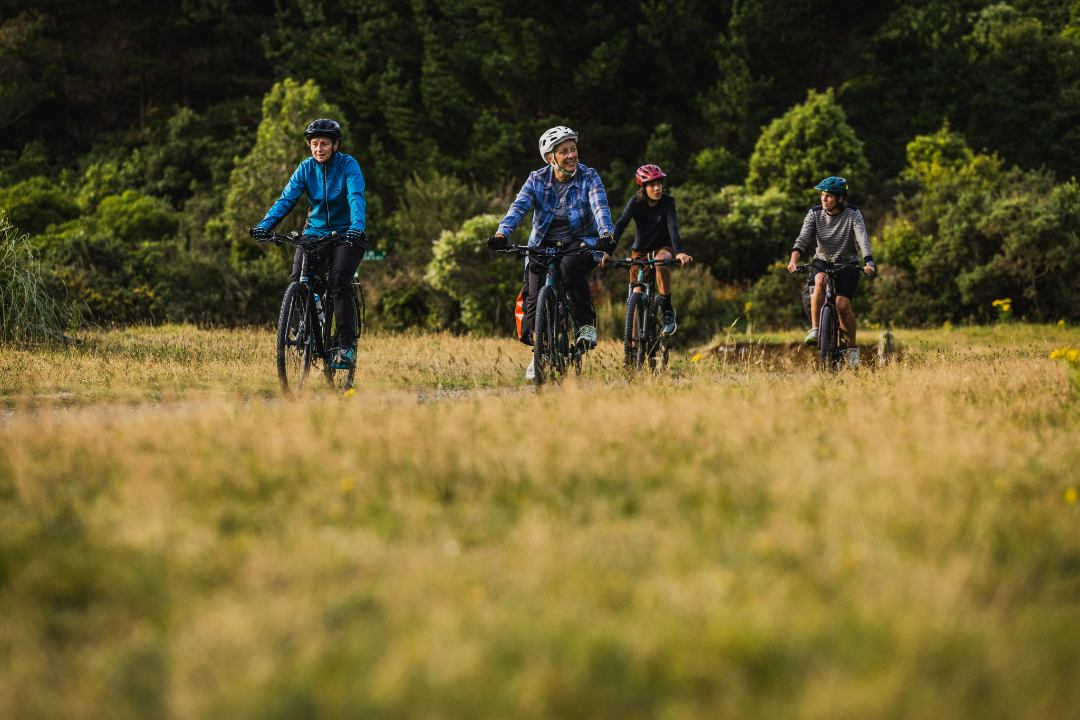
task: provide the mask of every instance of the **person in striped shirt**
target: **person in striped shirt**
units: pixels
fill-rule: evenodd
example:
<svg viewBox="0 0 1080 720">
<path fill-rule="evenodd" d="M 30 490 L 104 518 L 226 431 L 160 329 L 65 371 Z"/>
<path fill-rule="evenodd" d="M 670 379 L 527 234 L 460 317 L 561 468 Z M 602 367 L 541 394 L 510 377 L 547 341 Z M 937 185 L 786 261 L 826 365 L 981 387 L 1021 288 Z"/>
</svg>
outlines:
<svg viewBox="0 0 1080 720">
<path fill-rule="evenodd" d="M 816 240 L 817 245 L 814 260 L 836 263 L 860 263 L 859 253 L 862 257 L 863 269 L 849 268 L 835 274 L 836 306 L 840 326 L 849 340 L 848 361 L 853 366 L 860 364 L 856 339 L 856 319 L 851 307 L 861 274 L 873 275 L 875 269 L 872 253 L 862 214 L 857 207 L 846 202 L 848 183 L 844 178 L 830 176 L 814 187 L 821 192 L 821 204 L 808 212 L 792 251 L 788 266 L 789 272 L 796 272 L 799 258 L 805 254 L 811 242 Z M 818 317 L 825 298 L 824 275 L 814 271 L 815 287 L 811 302 L 811 318 L 813 326 L 806 338 L 806 344 L 816 346 L 818 341 Z"/>
</svg>

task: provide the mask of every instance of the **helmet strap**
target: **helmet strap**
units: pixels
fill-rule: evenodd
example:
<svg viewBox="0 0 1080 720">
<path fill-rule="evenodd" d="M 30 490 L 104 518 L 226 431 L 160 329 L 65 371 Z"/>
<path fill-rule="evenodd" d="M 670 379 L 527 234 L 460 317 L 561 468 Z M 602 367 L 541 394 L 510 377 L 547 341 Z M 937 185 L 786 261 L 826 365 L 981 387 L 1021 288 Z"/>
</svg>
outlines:
<svg viewBox="0 0 1080 720">
<path fill-rule="evenodd" d="M 552 160 L 551 165 L 559 171 L 565 175 L 569 175 L 571 180 L 576 174 L 577 170 L 576 168 L 573 172 L 569 172 L 565 170 L 560 166 L 555 158 L 554 153 L 552 153 Z"/>
</svg>

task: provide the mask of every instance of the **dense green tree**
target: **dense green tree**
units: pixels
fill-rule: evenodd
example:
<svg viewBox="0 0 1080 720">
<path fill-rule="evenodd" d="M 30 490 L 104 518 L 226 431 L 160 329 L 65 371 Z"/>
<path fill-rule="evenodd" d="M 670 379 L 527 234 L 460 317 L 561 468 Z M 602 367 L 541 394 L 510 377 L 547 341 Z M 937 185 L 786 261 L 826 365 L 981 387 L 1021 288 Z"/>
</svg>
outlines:
<svg viewBox="0 0 1080 720">
<path fill-rule="evenodd" d="M 805 102 L 792 108 L 771 123 L 760 136 L 750 160 L 747 187 L 751 192 L 763 192 L 770 188 L 776 188 L 790 197 L 814 202 L 819 193 L 812 188 L 826 176 L 843 176 L 854 189 L 865 193 L 869 176 L 869 167 L 863 153 L 863 146 L 848 123 L 843 109 L 836 103 L 833 92 L 818 93 L 811 89 Z"/>
<path fill-rule="evenodd" d="M 900 4 L 867 45 L 866 66 L 844 85 L 841 96 L 855 126 L 868 145 L 868 157 L 878 172 L 889 177 L 900 171 L 904 161 L 904 143 L 896 140 L 933 132 L 946 119 L 976 147 L 996 150 L 1009 162 L 1033 169 L 1044 165 L 1067 176 L 1080 160 L 1080 131 L 1076 130 L 1080 114 L 1080 38 L 1070 31 L 1069 16 L 1063 3 L 1021 2 L 1009 4 L 987 0 L 910 0 Z"/>
</svg>

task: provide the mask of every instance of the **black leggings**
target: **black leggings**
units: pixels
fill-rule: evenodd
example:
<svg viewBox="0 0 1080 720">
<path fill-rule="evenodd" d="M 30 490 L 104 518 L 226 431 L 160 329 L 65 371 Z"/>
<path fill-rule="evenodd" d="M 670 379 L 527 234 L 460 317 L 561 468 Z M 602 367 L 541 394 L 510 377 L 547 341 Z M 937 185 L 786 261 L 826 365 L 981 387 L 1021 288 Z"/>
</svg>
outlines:
<svg viewBox="0 0 1080 720">
<path fill-rule="evenodd" d="M 330 292 L 333 302 L 339 344 L 343 347 L 351 347 L 355 342 L 356 315 L 353 301 L 352 279 L 365 253 L 365 248 L 361 246 L 341 244 L 312 253 L 309 258 L 309 278 L 328 258 L 330 262 Z M 298 248 L 295 253 L 291 277 L 292 282 L 299 281 L 302 268 L 302 251 Z"/>
<path fill-rule="evenodd" d="M 572 255 L 561 258 L 560 268 L 570 302 L 570 312 L 579 326 L 593 325 L 595 321 L 588 275 L 598 264 L 590 255 Z M 540 289 L 546 281 L 546 266 L 530 260 L 528 276 L 528 293 L 525 303 L 522 325 L 522 341 L 530 345 L 534 327 L 536 304 Z M 586 244 L 582 241 L 575 241 L 572 246 L 581 247 Z M 539 273 L 532 272 L 533 269 L 540 269 Z"/>
</svg>

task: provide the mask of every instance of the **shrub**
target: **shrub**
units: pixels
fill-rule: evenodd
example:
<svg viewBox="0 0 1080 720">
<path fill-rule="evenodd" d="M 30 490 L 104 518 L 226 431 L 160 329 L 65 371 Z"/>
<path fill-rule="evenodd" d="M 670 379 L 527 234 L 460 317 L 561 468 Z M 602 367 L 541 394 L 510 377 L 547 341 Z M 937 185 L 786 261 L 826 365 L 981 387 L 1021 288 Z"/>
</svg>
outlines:
<svg viewBox="0 0 1080 720">
<path fill-rule="evenodd" d="M 460 304 L 460 323 L 465 330 L 483 333 L 506 333 L 514 331 L 513 305 L 522 284 L 522 261 L 503 255 L 498 255 L 486 247 L 484 240 L 496 232 L 500 217 L 495 215 L 481 215 L 466 221 L 458 232 L 444 231 L 433 247 L 433 257 L 426 272 L 426 280 L 433 288 L 446 294 Z"/>
<path fill-rule="evenodd" d="M 805 275 L 788 273 L 786 261 L 778 261 L 769 267 L 768 272 L 760 278 L 747 294 L 746 315 L 758 330 L 769 329 L 785 329 L 804 325 L 806 321 L 801 295 L 806 279 Z"/>
<path fill-rule="evenodd" d="M 1056 186 L 1052 176 L 1040 171 L 1004 170 L 999 158 L 969 151 L 962 137 L 945 126 L 935 135 L 918 137 L 908 145 L 908 164 L 903 176 L 915 184 L 915 191 L 898 199 L 897 217 L 884 228 L 881 259 L 890 268 L 875 288 L 875 320 L 913 324 L 938 323 L 971 317 L 989 320 L 998 315 L 992 301 L 1012 297 L 1014 314 L 1035 319 L 1079 316 L 1080 188 L 1075 181 Z"/>
<path fill-rule="evenodd" d="M 741 185 L 745 182 L 749 169 L 747 161 L 737 157 L 725 148 L 713 149 L 706 148 L 690 158 L 687 170 L 687 179 L 689 183 L 703 186 L 717 192 L 726 186 Z"/>
<path fill-rule="evenodd" d="M 725 317 L 724 307 L 718 292 L 718 283 L 706 267 L 694 264 L 687 267 L 672 269 L 672 305 L 677 309 L 678 332 L 673 338 L 676 343 L 682 344 L 702 341 L 713 336 L 718 330 Z"/>
<path fill-rule="evenodd" d="M 101 200 L 95 215 L 98 229 L 124 242 L 132 243 L 141 240 L 158 240 L 177 232 L 178 222 L 174 215 L 163 210 L 160 201 L 129 189 L 121 195 L 107 197 Z"/>
<path fill-rule="evenodd" d="M 0 210 L 5 212 L 9 223 L 24 233 L 35 235 L 44 232 L 49 225 L 59 224 L 79 216 L 80 210 L 68 191 L 42 177 L 34 177 L 9 187 L 0 190 Z"/>
<path fill-rule="evenodd" d="M 869 177 L 869 167 L 863 152 L 863 146 L 848 123 L 844 111 L 835 101 L 833 91 L 819 93 L 811 89 L 805 103 L 792 107 L 786 114 L 772 122 L 759 137 L 749 163 L 747 186 L 752 192 L 762 193 L 771 188 L 776 188 L 792 197 L 816 203 L 819 193 L 812 188 L 826 176 L 841 176 L 847 179 L 857 195 Z"/>
<path fill-rule="evenodd" d="M 54 338 L 61 325 L 61 315 L 42 283 L 40 265 L 27 236 L 12 225 L 4 213 L 0 211 L 0 342 L 27 341 L 33 338 L 45 339 Z"/>
<path fill-rule="evenodd" d="M 681 237 L 686 250 L 699 262 L 711 269 L 714 277 L 729 284 L 736 283 L 747 284 L 765 272 L 770 264 L 785 253 L 797 235 L 805 211 L 794 206 L 790 197 L 773 188 L 761 193 L 749 192 L 742 186 L 729 186 L 716 193 L 701 187 L 685 186 L 671 191 L 677 202 Z"/>
<path fill-rule="evenodd" d="M 391 217 L 394 237 L 389 249 L 396 252 L 407 267 L 425 268 L 432 258 L 432 246 L 444 231 L 459 228 L 464 221 L 481 213 L 489 207 L 491 199 L 491 194 L 452 177 L 432 173 L 424 178 L 415 175 L 404 184 L 398 207 Z"/>
</svg>

